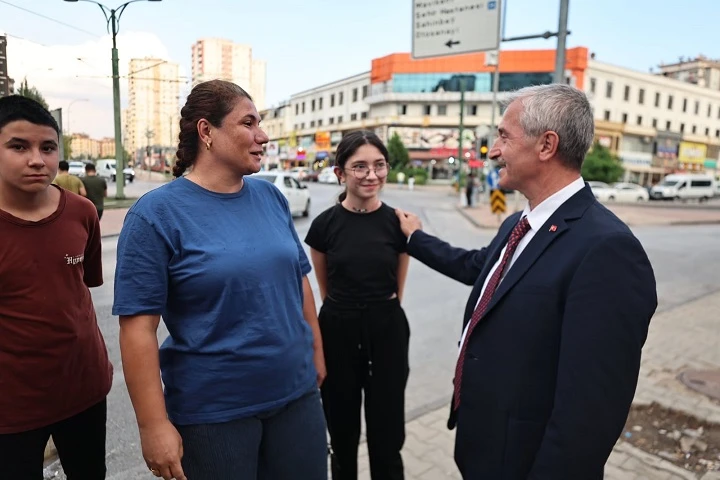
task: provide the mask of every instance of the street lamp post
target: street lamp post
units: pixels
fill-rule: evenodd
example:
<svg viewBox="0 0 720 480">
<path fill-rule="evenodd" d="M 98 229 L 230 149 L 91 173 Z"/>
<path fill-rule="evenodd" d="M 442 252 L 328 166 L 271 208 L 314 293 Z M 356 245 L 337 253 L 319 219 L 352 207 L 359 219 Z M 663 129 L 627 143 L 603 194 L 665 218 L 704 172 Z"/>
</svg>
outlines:
<svg viewBox="0 0 720 480">
<path fill-rule="evenodd" d="M 149 1 L 158 2 L 163 0 L 132 0 L 125 3 L 114 9 L 112 9 L 94 0 L 64 0 L 67 2 L 76 2 L 80 1 L 97 4 L 100 7 L 106 19 L 108 31 L 112 36 L 112 63 L 113 97 L 115 137 L 116 177 L 116 199 L 125 199 L 124 192 L 125 177 L 123 172 L 124 166 L 121 119 L 119 77 L 118 58 L 118 53 L 116 45 L 116 37 L 118 33 L 120 19 L 127 6 L 132 3 L 143 1 Z"/>
<path fill-rule="evenodd" d="M 72 135 L 71 131 L 70 114 L 70 110 L 73 104 L 77 102 L 88 101 L 90 101 L 88 99 L 84 98 L 82 99 L 76 99 L 70 102 L 68 106 L 67 113 L 67 131 L 68 135 Z"/>
</svg>

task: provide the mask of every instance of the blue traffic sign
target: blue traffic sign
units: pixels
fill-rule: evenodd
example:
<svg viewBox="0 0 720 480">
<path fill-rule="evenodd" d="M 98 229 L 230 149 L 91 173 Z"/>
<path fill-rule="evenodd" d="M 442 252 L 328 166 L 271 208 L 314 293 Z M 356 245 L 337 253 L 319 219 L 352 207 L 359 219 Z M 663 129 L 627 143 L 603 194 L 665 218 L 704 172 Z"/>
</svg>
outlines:
<svg viewBox="0 0 720 480">
<path fill-rule="evenodd" d="M 496 189 L 498 186 L 499 179 L 499 175 L 497 170 L 492 170 L 488 173 L 487 178 L 487 182 L 490 189 Z"/>
</svg>

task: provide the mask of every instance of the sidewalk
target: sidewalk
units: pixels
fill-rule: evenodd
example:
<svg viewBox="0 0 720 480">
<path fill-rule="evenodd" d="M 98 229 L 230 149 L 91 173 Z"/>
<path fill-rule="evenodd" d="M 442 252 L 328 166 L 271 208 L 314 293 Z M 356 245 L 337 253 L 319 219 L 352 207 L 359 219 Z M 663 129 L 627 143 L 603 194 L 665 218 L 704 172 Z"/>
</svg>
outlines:
<svg viewBox="0 0 720 480">
<path fill-rule="evenodd" d="M 634 403 L 640 405 L 655 402 L 663 406 L 690 413 L 706 421 L 720 423 L 720 404 L 683 386 L 677 379 L 677 375 L 686 368 L 720 369 L 720 330 L 718 326 L 717 313 L 720 309 L 720 291 L 656 315 L 652 321 L 649 336 L 644 348 L 640 377 Z M 403 452 L 407 480 L 426 480 L 461 479 L 453 461 L 454 432 L 446 429 L 448 407 L 445 405 L 438 409 L 407 422 L 407 438 Z M 683 469 L 662 458 L 646 453 L 623 441 L 619 441 L 606 464 L 605 480 L 698 480 L 720 480 L 720 471 L 695 473 Z M 361 445 L 360 480 L 369 480 L 366 445 Z"/>
<path fill-rule="evenodd" d="M 100 222 L 101 230 L 101 234 L 103 238 L 108 237 L 116 236 L 120 233 L 128 208 L 119 208 L 115 209 L 106 209 Z"/>
<path fill-rule="evenodd" d="M 714 209 L 679 208 L 675 207 L 636 206 L 625 204 L 606 204 L 604 205 L 630 226 L 675 225 L 720 224 L 720 210 Z M 497 229 L 502 221 L 509 215 L 524 208 L 526 202 L 522 198 L 516 209 L 512 194 L 507 199 L 507 213 L 500 215 L 492 214 L 487 200 L 479 205 L 470 208 L 457 206 L 458 211 L 469 221 L 478 228 Z"/>
</svg>

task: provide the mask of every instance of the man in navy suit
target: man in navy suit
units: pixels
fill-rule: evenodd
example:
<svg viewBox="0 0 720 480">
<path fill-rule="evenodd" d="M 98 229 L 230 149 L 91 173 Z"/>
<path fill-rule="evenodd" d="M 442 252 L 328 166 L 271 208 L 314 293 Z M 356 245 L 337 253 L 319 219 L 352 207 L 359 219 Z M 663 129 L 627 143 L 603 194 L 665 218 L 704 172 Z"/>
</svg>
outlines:
<svg viewBox="0 0 720 480">
<path fill-rule="evenodd" d="M 567 85 L 554 84 L 525 88 L 512 93 L 489 156 L 500 164 L 500 188 L 518 190 L 528 198 L 527 208 L 507 218 L 488 247 L 476 251 L 456 248 L 422 231 L 417 216 L 398 210 L 401 226 L 408 239 L 408 253 L 436 271 L 473 287 L 465 312 L 448 428 L 456 428 L 455 460 L 465 480 L 602 480 L 604 466 L 623 427 L 636 389 L 642 349 L 657 302 L 655 276 L 644 249 L 627 226 L 596 200 L 580 175 L 582 162 L 593 140 L 594 126 L 592 109 L 584 93 Z"/>
</svg>

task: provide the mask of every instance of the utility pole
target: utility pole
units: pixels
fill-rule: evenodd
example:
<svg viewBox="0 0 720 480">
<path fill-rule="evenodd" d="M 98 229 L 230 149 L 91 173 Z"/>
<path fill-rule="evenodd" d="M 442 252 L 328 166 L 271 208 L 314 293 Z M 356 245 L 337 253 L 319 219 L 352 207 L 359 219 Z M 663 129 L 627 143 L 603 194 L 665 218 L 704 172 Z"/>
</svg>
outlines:
<svg viewBox="0 0 720 480">
<path fill-rule="evenodd" d="M 125 199 L 124 191 L 125 179 L 123 170 L 125 169 L 122 141 L 122 129 L 119 75 L 119 69 L 118 65 L 119 59 L 116 41 L 116 37 L 118 33 L 120 19 L 127 6 L 143 0 L 130 0 L 116 8 L 112 9 L 94 0 L 64 0 L 73 3 L 80 1 L 97 4 L 102 11 L 106 19 L 108 32 L 112 37 L 112 67 L 114 122 L 115 142 L 116 174 L 116 199 Z M 147 0 L 145 1 L 159 2 L 163 0 Z"/>
<path fill-rule="evenodd" d="M 568 19 L 569 0 L 560 0 L 560 7 L 559 22 L 557 38 L 556 60 L 554 76 L 554 83 L 565 83 L 566 43 Z"/>
<path fill-rule="evenodd" d="M 459 140 L 458 151 L 458 173 L 460 171 L 464 157 L 463 152 L 463 141 L 464 119 L 465 97 L 465 84 L 464 79 L 461 75 L 460 80 L 460 106 L 459 129 L 459 135 L 458 142 Z"/>
<path fill-rule="evenodd" d="M 145 167 L 147 171 L 150 172 L 152 163 L 152 150 L 151 146 L 150 141 L 154 136 L 154 132 L 148 128 L 145 133 L 146 139 L 146 153 L 147 159 Z M 148 177 L 151 175 L 148 172 Z"/>
</svg>

